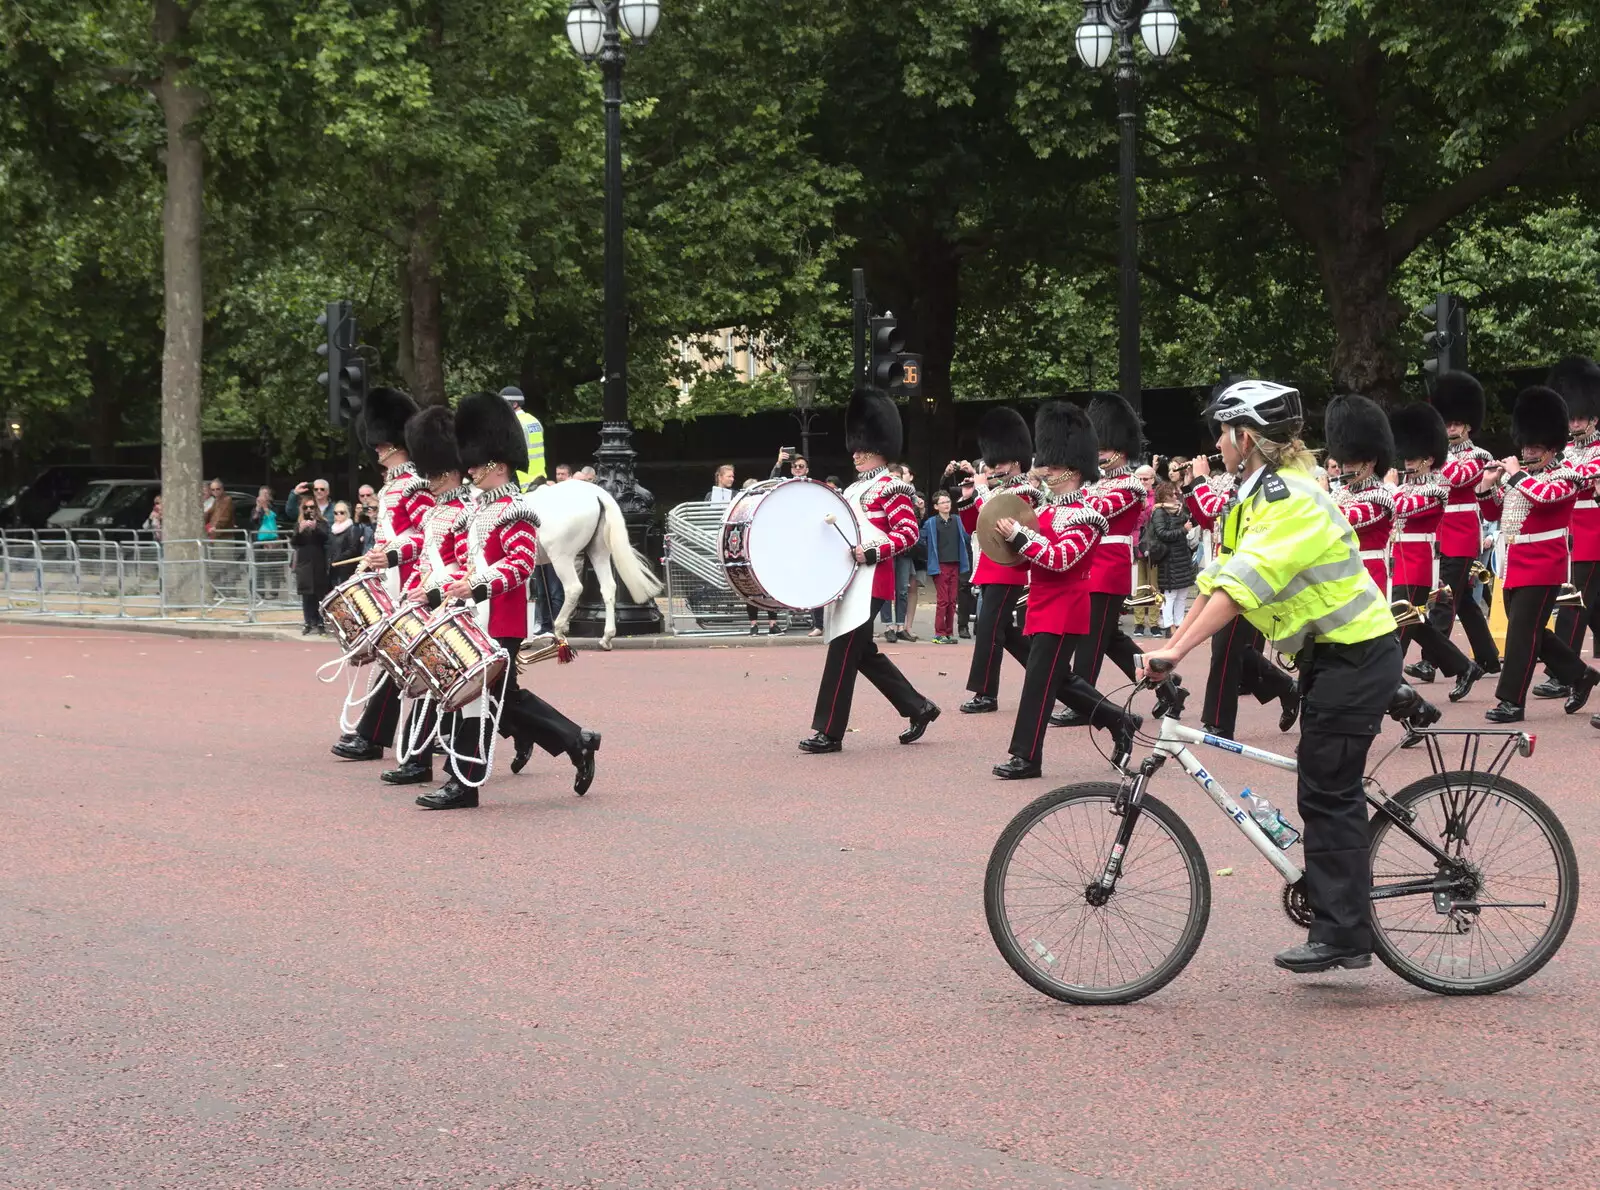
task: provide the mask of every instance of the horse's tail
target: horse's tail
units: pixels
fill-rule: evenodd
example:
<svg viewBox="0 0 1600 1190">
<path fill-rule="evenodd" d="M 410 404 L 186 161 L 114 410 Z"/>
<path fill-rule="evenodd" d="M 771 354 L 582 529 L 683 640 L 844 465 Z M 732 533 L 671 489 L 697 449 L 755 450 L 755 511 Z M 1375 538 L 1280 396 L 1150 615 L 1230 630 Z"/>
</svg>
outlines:
<svg viewBox="0 0 1600 1190">
<path fill-rule="evenodd" d="M 610 553 L 613 566 L 632 598 L 638 603 L 653 599 L 662 591 L 663 585 L 650 569 L 647 561 L 631 544 L 623 514 L 615 499 L 603 488 L 596 484 L 591 487 L 600 499 L 602 510 L 602 523 L 600 528 Z"/>
</svg>

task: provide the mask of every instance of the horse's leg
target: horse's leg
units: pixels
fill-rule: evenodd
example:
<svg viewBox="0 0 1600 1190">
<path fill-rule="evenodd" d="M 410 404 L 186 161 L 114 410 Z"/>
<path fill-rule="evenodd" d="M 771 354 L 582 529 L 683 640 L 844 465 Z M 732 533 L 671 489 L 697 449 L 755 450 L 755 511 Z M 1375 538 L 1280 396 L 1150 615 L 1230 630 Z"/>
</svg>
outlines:
<svg viewBox="0 0 1600 1190">
<path fill-rule="evenodd" d="M 562 637 L 566 637 L 568 626 L 581 596 L 581 584 L 576 565 L 576 555 L 564 552 L 547 551 L 551 562 L 563 587 L 563 601 L 555 620 L 555 632 Z"/>
<path fill-rule="evenodd" d="M 586 549 L 589 564 L 594 570 L 603 599 L 606 612 L 604 632 L 601 643 L 603 649 L 609 650 L 616 633 L 616 601 L 617 581 L 611 562 L 611 553 L 603 532 L 597 531 Z"/>
</svg>

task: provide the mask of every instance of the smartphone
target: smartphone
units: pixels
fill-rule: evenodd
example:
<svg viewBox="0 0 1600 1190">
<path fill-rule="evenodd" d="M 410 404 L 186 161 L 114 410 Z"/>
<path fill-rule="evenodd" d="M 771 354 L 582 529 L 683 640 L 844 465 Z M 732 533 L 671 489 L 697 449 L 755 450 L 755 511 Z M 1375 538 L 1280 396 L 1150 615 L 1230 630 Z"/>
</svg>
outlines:
<svg viewBox="0 0 1600 1190">
<path fill-rule="evenodd" d="M 783 446 L 779 449 L 786 455 L 793 456 L 796 452 L 796 447 L 792 446 Z"/>
</svg>

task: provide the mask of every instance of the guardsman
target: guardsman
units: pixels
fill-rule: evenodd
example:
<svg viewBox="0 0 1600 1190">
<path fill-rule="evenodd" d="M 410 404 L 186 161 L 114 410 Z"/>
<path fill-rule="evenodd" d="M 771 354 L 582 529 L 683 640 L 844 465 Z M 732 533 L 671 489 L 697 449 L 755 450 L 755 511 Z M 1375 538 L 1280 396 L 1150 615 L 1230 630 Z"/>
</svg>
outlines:
<svg viewBox="0 0 1600 1190">
<path fill-rule="evenodd" d="M 980 587 L 980 604 L 966 689 L 974 695 L 959 708 L 965 714 L 997 711 L 1000 667 L 1007 652 L 1026 666 L 1029 654 L 1022 629 L 1014 622 L 1018 599 L 1028 586 L 1029 566 L 1025 563 L 1008 567 L 979 552 L 973 580 Z M 987 480 L 974 476 L 972 495 L 962 494 L 955 508 L 968 535 L 975 531 L 982 506 L 993 494 L 1012 492 L 1036 507 L 1042 497 L 1027 477 L 1034 447 L 1027 422 L 1013 408 L 1001 407 L 986 412 L 979 423 L 977 436 L 982 461 L 989 469 Z"/>
<path fill-rule="evenodd" d="M 1031 644 L 1008 760 L 994 767 L 993 774 L 1004 779 L 1039 778 L 1049 713 L 1056 699 L 1063 701 L 1086 722 L 1113 732 L 1113 764 L 1125 764 L 1143 719 L 1111 703 L 1071 667 L 1073 648 L 1091 626 L 1090 559 L 1109 522 L 1080 498 L 1083 485 L 1096 479 L 1099 465 L 1095 431 L 1082 410 L 1060 400 L 1041 406 L 1036 421 L 1035 469 L 1042 475 L 1048 494 L 1040 511 L 1038 530 L 1030 530 L 1010 518 L 1001 518 L 995 526 L 1030 563 L 1030 592 L 1026 628 Z"/>
<path fill-rule="evenodd" d="M 1481 429 L 1486 413 L 1483 388 L 1475 378 L 1464 372 L 1446 372 L 1439 377 L 1431 401 L 1444 419 L 1451 444 L 1450 458 L 1441 469 L 1441 476 L 1451 489 L 1439 531 L 1440 579 L 1450 593 L 1434 601 L 1428 616 L 1440 634 L 1448 637 L 1455 619 L 1460 618 L 1475 661 L 1486 674 L 1500 673 L 1500 656 L 1481 607 L 1470 596 L 1471 564 L 1482 554 L 1482 527 L 1477 489 L 1492 455 L 1472 443 L 1471 435 Z M 1433 669 L 1425 660 L 1407 667 L 1405 672 L 1425 683 L 1434 680 Z"/>
<path fill-rule="evenodd" d="M 384 585 L 397 606 L 412 576 L 415 563 L 400 561 L 400 550 L 411 538 L 420 539 L 422 518 L 434 502 L 429 486 L 410 461 L 405 438 L 406 425 L 418 409 L 409 394 L 390 388 L 376 388 L 369 393 L 357 421 L 358 439 L 374 453 L 386 476 L 378 495 L 378 513 L 373 548 L 365 555 L 360 569 L 383 572 Z M 374 675 L 356 731 L 342 737 L 330 750 L 346 760 L 377 760 L 393 742 L 400 715 L 401 693 L 381 666 L 373 665 Z"/>
<path fill-rule="evenodd" d="M 1391 599 L 1405 601 L 1424 614 L 1431 594 L 1439 585 L 1439 564 L 1436 548 L 1439 529 L 1451 488 L 1438 471 L 1450 454 L 1446 426 L 1435 407 L 1421 402 L 1396 409 L 1389 415 L 1396 454 L 1405 469 L 1403 481 L 1393 494 L 1396 522 L 1391 548 Z M 1418 622 L 1402 629 L 1402 652 L 1415 639 L 1427 664 L 1457 681 L 1449 696 L 1451 701 L 1463 700 L 1484 672 L 1424 615 Z"/>
<path fill-rule="evenodd" d="M 516 473 L 515 478 L 522 490 L 527 491 L 546 478 L 544 433 L 540 419 L 523 409 L 524 395 L 520 389 L 514 386 L 507 386 L 501 390 L 500 395 L 510 406 L 525 438 L 528 461 L 528 465 Z"/>
<path fill-rule="evenodd" d="M 1600 627 L 1600 512 L 1595 481 L 1590 479 L 1574 506 L 1571 525 L 1571 583 L 1581 597 L 1582 606 L 1563 606 L 1558 610 L 1554 632 L 1571 651 L 1579 655 L 1588 632 Z M 1600 434 L 1596 424 L 1600 417 L 1600 366 L 1584 357 L 1567 357 L 1554 366 L 1545 382 L 1567 402 L 1571 438 L 1564 452 L 1566 460 L 1581 477 L 1600 476 Z M 1552 676 L 1531 691 L 1538 698 L 1566 698 L 1572 692 Z"/>
<path fill-rule="evenodd" d="M 1515 723 L 1523 720 L 1527 692 L 1537 664 L 1541 661 L 1570 691 L 1563 708 L 1571 715 L 1582 709 L 1600 678 L 1600 672 L 1588 666 L 1547 627 L 1561 585 L 1567 581 L 1570 566 L 1567 539 L 1575 503 L 1587 485 L 1561 453 L 1569 438 L 1569 412 L 1559 392 L 1537 385 L 1520 393 L 1512 412 L 1512 438 L 1520 454 L 1497 463 L 1498 481 L 1483 499 L 1499 511 L 1500 532 L 1505 545 L 1505 572 L 1501 587 L 1507 618 L 1505 663 L 1495 690 L 1500 703 L 1484 715 L 1493 723 Z"/>
<path fill-rule="evenodd" d="M 853 551 L 859 567 L 843 595 L 824 610 L 824 632 L 829 646 L 814 708 L 813 735 L 799 742 L 800 751 L 815 754 L 839 752 L 849 720 L 857 674 L 864 675 L 909 723 L 898 737 L 902 745 L 916 742 L 940 713 L 941 708 L 918 692 L 873 640 L 872 623 L 885 602 L 895 596 L 894 566 L 882 564 L 912 547 L 920 537 L 912 487 L 887 471 L 888 460 L 901 454 L 903 432 L 898 410 L 891 399 L 873 390 L 857 389 L 846 410 L 846 442 L 859 478 L 842 493 L 854 512 L 861 535 Z"/>
</svg>

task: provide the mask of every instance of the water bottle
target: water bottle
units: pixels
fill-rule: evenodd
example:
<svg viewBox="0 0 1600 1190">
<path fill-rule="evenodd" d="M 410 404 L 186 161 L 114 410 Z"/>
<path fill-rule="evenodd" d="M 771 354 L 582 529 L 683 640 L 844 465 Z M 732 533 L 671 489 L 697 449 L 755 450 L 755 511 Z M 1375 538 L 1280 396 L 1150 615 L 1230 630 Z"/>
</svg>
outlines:
<svg viewBox="0 0 1600 1190">
<path fill-rule="evenodd" d="M 1286 850 L 1300 839 L 1300 833 L 1285 820 L 1281 812 L 1270 804 L 1267 799 L 1253 794 L 1248 787 L 1240 795 L 1245 807 L 1262 831 L 1282 850 Z"/>
</svg>

